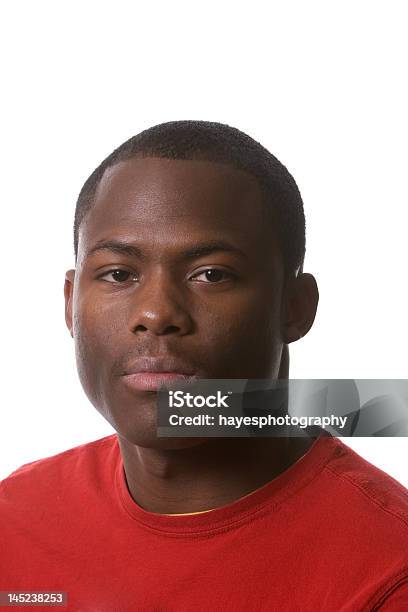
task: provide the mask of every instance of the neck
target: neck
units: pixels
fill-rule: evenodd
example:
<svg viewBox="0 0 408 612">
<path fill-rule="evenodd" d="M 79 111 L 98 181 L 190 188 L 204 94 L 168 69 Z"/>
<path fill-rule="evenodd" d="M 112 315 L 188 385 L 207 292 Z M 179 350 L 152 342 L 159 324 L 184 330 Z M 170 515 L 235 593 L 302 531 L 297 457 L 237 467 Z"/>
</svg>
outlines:
<svg viewBox="0 0 408 612">
<path fill-rule="evenodd" d="M 129 492 L 136 503 L 147 511 L 165 514 L 190 513 L 214 509 L 233 502 L 266 484 L 287 469 L 309 449 L 315 439 L 298 437 L 278 438 L 215 438 L 203 441 L 196 440 L 197 444 L 189 448 L 167 450 L 141 447 L 131 443 L 123 437 L 118 436 Z"/>
</svg>

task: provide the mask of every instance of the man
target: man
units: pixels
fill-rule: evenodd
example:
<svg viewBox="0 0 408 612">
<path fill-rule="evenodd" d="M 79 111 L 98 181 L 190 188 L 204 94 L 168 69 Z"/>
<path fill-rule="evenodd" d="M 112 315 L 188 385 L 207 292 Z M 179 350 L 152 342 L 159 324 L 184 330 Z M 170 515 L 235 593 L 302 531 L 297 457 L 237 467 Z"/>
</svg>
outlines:
<svg viewBox="0 0 408 612">
<path fill-rule="evenodd" d="M 183 121 L 157 125 L 124 143 L 93 172 L 78 197 L 74 228 L 76 268 L 67 272 L 65 282 L 66 323 L 74 340 L 79 377 L 88 398 L 118 433 L 20 467 L 1 483 L 2 552 L 0 590 L 67 592 L 69 610 L 103 611 L 266 610 L 356 611 L 408 609 L 408 491 L 331 436 L 271 438 L 159 438 L 156 429 L 158 388 L 169 383 L 197 379 L 288 379 L 288 345 L 305 335 L 313 323 L 319 298 L 314 276 L 303 272 L 305 237 L 303 206 L 297 186 L 286 168 L 262 146 L 235 128 L 211 122 Z"/>
</svg>

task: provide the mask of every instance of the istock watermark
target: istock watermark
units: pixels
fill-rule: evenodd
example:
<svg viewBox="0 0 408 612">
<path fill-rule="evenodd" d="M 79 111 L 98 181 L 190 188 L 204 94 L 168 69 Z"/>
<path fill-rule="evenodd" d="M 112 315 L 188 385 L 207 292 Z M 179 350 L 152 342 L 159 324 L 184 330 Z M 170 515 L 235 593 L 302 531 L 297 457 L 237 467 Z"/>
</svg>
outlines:
<svg viewBox="0 0 408 612">
<path fill-rule="evenodd" d="M 191 393 L 180 390 L 176 391 L 169 390 L 169 407 L 173 408 L 174 407 L 181 408 L 185 406 L 190 407 L 195 407 L 200 408 L 204 406 L 221 408 L 222 407 L 227 408 L 230 406 L 226 403 L 228 396 L 232 394 L 232 391 L 228 391 L 226 395 L 223 395 L 221 391 L 217 391 L 215 395 L 194 395 Z"/>
<path fill-rule="evenodd" d="M 193 437 L 314 436 L 323 430 L 331 435 L 349 437 L 356 436 L 408 436 L 408 381 L 384 379 L 296 379 L 286 380 L 216 379 L 199 379 L 184 385 L 175 385 L 171 389 L 164 387 L 157 393 L 158 421 L 158 437 Z"/>
</svg>

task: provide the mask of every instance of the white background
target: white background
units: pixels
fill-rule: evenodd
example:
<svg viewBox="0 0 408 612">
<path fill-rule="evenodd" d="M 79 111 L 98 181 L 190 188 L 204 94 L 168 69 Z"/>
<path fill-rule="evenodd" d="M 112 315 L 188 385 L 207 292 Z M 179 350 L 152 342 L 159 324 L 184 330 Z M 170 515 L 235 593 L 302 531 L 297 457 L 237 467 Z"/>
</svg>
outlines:
<svg viewBox="0 0 408 612">
<path fill-rule="evenodd" d="M 307 337 L 291 347 L 291 378 L 407 378 L 407 311 L 406 234 L 407 212 L 407 22 L 404 2 L 350 1 L 220 2 L 36 2 L 2 3 L 0 42 L 2 62 L 1 131 L 1 260 L 1 347 L 2 351 L 0 479 L 22 464 L 114 432 L 89 403 L 77 379 L 73 341 L 64 325 L 63 273 L 74 265 L 72 227 L 76 197 L 86 177 L 111 150 L 130 136 L 154 124 L 174 119 L 205 119 L 228 123 L 250 134 L 277 155 L 295 176 L 303 196 L 307 221 L 307 253 L 305 270 L 316 274 L 321 296 L 316 323 Z M 408 486 L 407 439 L 346 439 L 361 454 Z"/>
</svg>

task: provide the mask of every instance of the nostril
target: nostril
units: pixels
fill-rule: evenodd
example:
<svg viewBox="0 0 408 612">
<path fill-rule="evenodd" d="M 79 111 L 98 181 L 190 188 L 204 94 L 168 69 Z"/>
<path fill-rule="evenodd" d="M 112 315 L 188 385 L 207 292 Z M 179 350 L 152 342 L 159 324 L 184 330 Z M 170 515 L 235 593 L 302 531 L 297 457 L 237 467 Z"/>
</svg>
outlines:
<svg viewBox="0 0 408 612">
<path fill-rule="evenodd" d="M 140 331 L 147 331 L 147 327 L 146 327 L 143 325 L 137 325 L 134 329 L 135 332 Z"/>
<path fill-rule="evenodd" d="M 178 332 L 180 331 L 180 328 L 177 326 L 169 325 L 171 326 L 168 326 L 163 330 L 162 335 Z"/>
<path fill-rule="evenodd" d="M 149 330 L 150 329 L 156 333 L 156 335 L 164 335 L 168 334 L 177 333 L 181 330 L 179 326 L 171 325 L 166 326 L 161 330 L 159 329 L 153 330 L 153 328 L 148 327 L 141 324 L 140 324 L 135 327 L 134 327 L 133 331 L 134 333 L 139 332 L 145 332 Z"/>
</svg>

